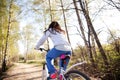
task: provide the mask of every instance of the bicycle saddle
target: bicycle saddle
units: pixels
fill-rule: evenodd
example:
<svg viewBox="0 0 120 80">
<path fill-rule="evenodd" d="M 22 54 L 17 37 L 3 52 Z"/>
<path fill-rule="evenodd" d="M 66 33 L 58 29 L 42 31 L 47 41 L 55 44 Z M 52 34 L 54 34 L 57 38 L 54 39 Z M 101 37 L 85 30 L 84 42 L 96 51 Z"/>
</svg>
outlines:
<svg viewBox="0 0 120 80">
<path fill-rule="evenodd" d="M 62 54 L 60 57 L 60 59 L 65 60 L 63 59 L 70 58 L 70 55 L 68 55 Z"/>
</svg>

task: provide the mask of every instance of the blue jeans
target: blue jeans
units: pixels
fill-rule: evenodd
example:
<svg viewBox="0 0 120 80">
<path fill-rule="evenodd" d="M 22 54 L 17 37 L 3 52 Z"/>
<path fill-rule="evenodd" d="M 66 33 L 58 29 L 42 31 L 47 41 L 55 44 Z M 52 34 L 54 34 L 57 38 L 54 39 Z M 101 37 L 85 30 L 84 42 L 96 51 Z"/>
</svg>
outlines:
<svg viewBox="0 0 120 80">
<path fill-rule="evenodd" d="M 63 54 L 67 55 L 71 55 L 71 51 L 64 51 L 58 50 L 54 48 L 52 49 L 47 53 L 46 58 L 47 65 L 48 71 L 50 74 L 55 73 L 56 69 L 55 68 L 52 64 L 51 62 L 53 58 L 54 59 L 61 56 Z M 69 59 L 66 59 L 66 64 L 64 66 L 64 70 L 66 70 L 66 68 L 69 62 Z M 61 67 L 61 59 L 59 62 L 59 67 Z"/>
</svg>

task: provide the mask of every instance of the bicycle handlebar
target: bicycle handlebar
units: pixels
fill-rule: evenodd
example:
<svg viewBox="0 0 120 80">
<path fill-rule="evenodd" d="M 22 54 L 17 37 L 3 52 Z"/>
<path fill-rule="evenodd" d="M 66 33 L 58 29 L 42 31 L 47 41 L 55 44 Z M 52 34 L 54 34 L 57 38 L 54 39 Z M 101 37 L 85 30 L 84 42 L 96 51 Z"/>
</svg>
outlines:
<svg viewBox="0 0 120 80">
<path fill-rule="evenodd" d="M 40 51 L 44 51 L 43 50 L 47 52 L 50 51 L 43 48 L 39 48 Z"/>
</svg>

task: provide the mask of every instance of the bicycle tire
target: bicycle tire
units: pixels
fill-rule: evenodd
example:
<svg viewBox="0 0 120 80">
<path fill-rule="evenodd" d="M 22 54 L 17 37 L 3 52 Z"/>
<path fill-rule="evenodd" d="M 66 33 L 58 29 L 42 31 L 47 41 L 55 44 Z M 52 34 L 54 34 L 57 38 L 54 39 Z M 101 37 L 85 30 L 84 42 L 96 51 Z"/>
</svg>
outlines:
<svg viewBox="0 0 120 80">
<path fill-rule="evenodd" d="M 70 71 L 69 71 L 64 75 L 66 79 L 67 80 L 91 80 L 88 76 L 81 72 L 76 70 L 72 70 Z M 75 74 L 76 74 L 76 75 L 75 76 Z"/>
</svg>

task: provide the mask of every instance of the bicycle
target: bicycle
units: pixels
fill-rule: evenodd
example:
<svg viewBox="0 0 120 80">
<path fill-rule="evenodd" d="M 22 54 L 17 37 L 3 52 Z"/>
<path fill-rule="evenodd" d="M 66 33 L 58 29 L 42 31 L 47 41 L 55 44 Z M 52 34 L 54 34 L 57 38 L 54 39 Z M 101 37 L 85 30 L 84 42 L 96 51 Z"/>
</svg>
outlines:
<svg viewBox="0 0 120 80">
<path fill-rule="evenodd" d="M 59 71 L 60 71 L 59 76 L 55 79 L 49 79 L 52 80 L 91 80 L 87 75 L 77 70 L 73 70 L 71 69 L 75 67 L 83 64 L 87 62 L 84 62 L 86 61 L 79 63 L 73 65 L 65 71 L 63 70 L 64 62 L 66 58 L 70 58 L 70 56 L 68 55 L 62 55 L 63 56 L 60 56 L 61 61 L 62 59 L 62 66 Z M 48 71 L 46 65 L 46 63 L 43 63 L 43 68 L 42 72 L 43 70 L 42 76 L 42 80 L 50 80 L 46 78 L 49 76 Z M 42 51 L 43 51 L 43 50 L 47 52 L 50 51 L 43 48 L 38 49 Z"/>
</svg>

